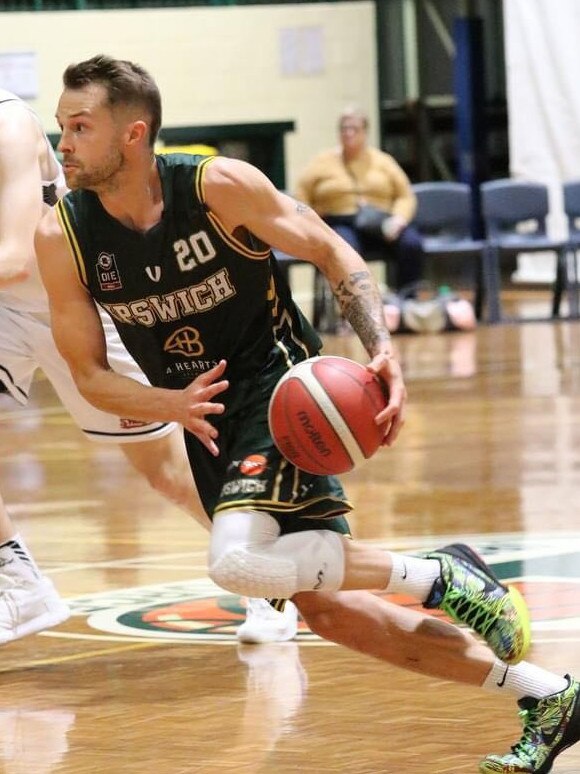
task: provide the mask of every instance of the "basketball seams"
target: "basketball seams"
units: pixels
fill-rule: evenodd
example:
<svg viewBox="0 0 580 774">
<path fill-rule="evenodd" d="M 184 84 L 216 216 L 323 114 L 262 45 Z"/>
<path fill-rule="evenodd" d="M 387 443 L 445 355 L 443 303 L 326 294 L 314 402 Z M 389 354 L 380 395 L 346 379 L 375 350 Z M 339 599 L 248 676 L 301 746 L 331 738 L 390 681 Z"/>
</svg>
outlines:
<svg viewBox="0 0 580 774">
<path fill-rule="evenodd" d="M 381 394 L 384 394 L 380 383 L 376 377 L 372 379 L 367 383 L 363 385 L 357 379 L 358 374 L 353 370 L 352 366 L 357 366 L 362 370 L 368 373 L 366 369 L 353 361 L 337 356 L 327 358 L 324 365 L 327 369 L 337 371 L 341 376 L 349 379 L 352 383 L 354 389 L 362 387 L 362 391 L 368 403 L 368 410 L 378 414 L 383 407 L 377 400 L 377 394 L 373 390 L 375 384 Z M 367 457 L 364 449 L 355 437 L 355 441 L 361 450 L 364 459 L 368 458 Z M 332 402 L 332 407 L 339 411 L 339 407 Z M 377 425 L 377 434 L 380 430 Z M 341 367 L 344 362 L 345 367 Z M 331 395 L 328 399 L 332 399 Z"/>
<path fill-rule="evenodd" d="M 274 388 L 269 402 L 268 421 L 273 440 L 280 451 L 297 469 L 317 475 L 334 475 L 348 472 L 373 455 L 381 443 L 383 433 L 373 420 L 382 407 L 383 390 L 379 381 L 363 366 L 351 360 L 337 356 L 316 356 L 294 365 L 283 375 Z"/>
<path fill-rule="evenodd" d="M 350 430 L 343 415 L 334 404 L 326 391 L 317 378 L 312 369 L 313 363 L 309 362 L 307 372 L 301 375 L 301 380 L 311 396 L 325 416 L 329 424 L 342 443 L 354 466 L 359 464 L 366 459 L 362 449 Z"/>
<path fill-rule="evenodd" d="M 284 412 L 287 425 L 287 431 L 292 437 L 292 439 L 300 449 L 301 453 L 305 457 L 316 466 L 325 468 L 327 474 L 333 473 L 321 460 L 318 456 L 315 456 L 308 451 L 308 448 L 303 445 L 301 436 L 295 430 L 294 418 L 289 403 L 284 402 Z M 284 378 L 284 384 L 281 389 L 289 389 L 291 381 L 295 380 L 299 384 L 305 387 L 304 382 L 300 379 L 295 379 L 291 376 Z M 336 437 L 340 440 L 343 440 L 336 433 L 332 427 L 327 429 L 334 431 Z M 310 396 L 314 399 L 314 396 Z"/>
</svg>

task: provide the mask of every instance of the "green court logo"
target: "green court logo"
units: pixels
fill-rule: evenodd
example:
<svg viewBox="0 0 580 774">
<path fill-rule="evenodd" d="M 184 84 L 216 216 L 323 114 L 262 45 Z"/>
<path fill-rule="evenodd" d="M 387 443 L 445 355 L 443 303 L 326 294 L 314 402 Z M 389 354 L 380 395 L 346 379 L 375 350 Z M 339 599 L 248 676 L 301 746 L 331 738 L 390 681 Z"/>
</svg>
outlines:
<svg viewBox="0 0 580 774">
<path fill-rule="evenodd" d="M 237 627 L 244 621 L 245 607 L 242 598 L 223 591 L 207 578 L 184 582 L 160 584 L 85 596 L 70 600 L 74 614 L 87 616 L 88 626 L 101 632 L 134 638 L 171 641 L 234 643 Z M 530 607 L 536 639 L 549 631 L 550 636 L 577 633 L 580 639 L 580 533 L 568 536 L 553 535 L 531 538 L 516 536 L 474 536 L 454 538 L 454 542 L 469 542 L 487 561 L 501 580 L 512 582 L 520 589 Z M 408 553 L 420 553 L 442 545 L 441 540 L 436 544 L 432 539 L 420 541 L 411 538 L 404 547 L 392 549 Z M 409 597 L 383 594 L 384 598 L 408 608 L 423 610 L 422 606 Z M 301 622 L 297 638 L 301 642 L 324 644 Z M 432 615 L 443 616 L 439 611 L 428 611 Z"/>
</svg>

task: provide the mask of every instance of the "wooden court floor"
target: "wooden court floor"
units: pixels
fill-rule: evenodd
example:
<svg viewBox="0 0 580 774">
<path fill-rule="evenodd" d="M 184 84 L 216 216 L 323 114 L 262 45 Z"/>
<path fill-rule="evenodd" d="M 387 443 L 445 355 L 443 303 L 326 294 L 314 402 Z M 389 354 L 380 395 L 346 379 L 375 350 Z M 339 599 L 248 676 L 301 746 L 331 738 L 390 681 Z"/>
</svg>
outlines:
<svg viewBox="0 0 580 774">
<path fill-rule="evenodd" d="M 115 448 L 87 442 L 60 407 L 47 383 L 39 380 L 31 404 L 24 410 L 0 395 L 0 484 L 9 509 L 39 562 L 74 608 L 74 617 L 58 629 L 2 647 L 0 663 L 0 772 L 7 774 L 191 774 L 195 773 L 316 774 L 475 774 L 479 759 L 489 752 L 505 752 L 520 734 L 513 700 L 407 673 L 317 640 L 303 628 L 297 642 L 239 648 L 233 635 L 243 612 L 242 601 L 210 585 L 205 574 L 206 534 L 183 514 L 146 489 Z M 357 537 L 378 545 L 412 551 L 436 546 L 449 539 L 466 539 L 483 552 L 501 577 L 517 579 L 532 609 L 535 621 L 532 660 L 552 670 L 580 673 L 580 323 L 501 325 L 470 333 L 396 338 L 410 393 L 407 427 L 398 443 L 343 479 L 357 510 L 351 524 Z M 326 352 L 364 359 L 360 345 L 349 335 L 327 339 Z M 579 745 L 559 758 L 555 774 L 580 774 Z"/>
</svg>

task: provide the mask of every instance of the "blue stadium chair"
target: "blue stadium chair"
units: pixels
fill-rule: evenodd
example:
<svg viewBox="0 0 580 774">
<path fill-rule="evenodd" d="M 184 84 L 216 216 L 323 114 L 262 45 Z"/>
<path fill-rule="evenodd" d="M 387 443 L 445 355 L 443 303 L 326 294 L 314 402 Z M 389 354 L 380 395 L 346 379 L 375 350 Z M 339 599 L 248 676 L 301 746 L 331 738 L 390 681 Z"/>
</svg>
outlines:
<svg viewBox="0 0 580 774">
<path fill-rule="evenodd" d="M 568 222 L 568 251 L 569 267 L 574 289 L 575 305 L 576 316 L 579 312 L 579 294 L 577 260 L 577 251 L 580 250 L 580 181 L 571 181 L 563 184 L 564 203 L 564 207 Z"/>
<path fill-rule="evenodd" d="M 474 307 L 477 318 L 481 320 L 484 297 L 490 303 L 497 297 L 497 279 L 490 275 L 486 241 L 471 238 L 471 222 L 472 214 L 471 191 L 468 184 L 456 182 L 426 182 L 412 185 L 417 201 L 417 211 L 413 222 L 423 239 L 423 247 L 426 256 L 464 256 L 474 260 L 470 274 L 474 285 Z"/>
<path fill-rule="evenodd" d="M 481 184 L 481 204 L 490 250 L 490 261 L 494 266 L 493 273 L 500 276 L 500 259 L 502 255 L 515 255 L 522 252 L 552 251 L 556 253 L 556 279 L 554 285 L 551 314 L 553 318 L 559 316 L 562 296 L 564 291 L 569 292 L 570 316 L 577 316 L 577 306 L 576 297 L 568 277 L 567 246 L 566 241 L 549 238 L 546 231 L 546 218 L 549 211 L 547 187 L 543 184 L 519 181 L 510 179 L 501 179 Z M 501 306 L 498 293 L 496 308 L 497 322 L 501 317 Z"/>
</svg>

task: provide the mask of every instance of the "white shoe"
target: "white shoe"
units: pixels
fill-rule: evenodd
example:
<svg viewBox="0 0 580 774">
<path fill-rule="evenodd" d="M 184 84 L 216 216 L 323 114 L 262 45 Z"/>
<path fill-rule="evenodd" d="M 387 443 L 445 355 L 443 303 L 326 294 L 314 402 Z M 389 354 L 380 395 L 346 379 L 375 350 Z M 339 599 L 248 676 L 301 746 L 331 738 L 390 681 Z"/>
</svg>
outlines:
<svg viewBox="0 0 580 774">
<path fill-rule="evenodd" d="M 283 612 L 276 611 L 267 600 L 259 598 L 247 598 L 246 619 L 238 628 L 236 634 L 237 638 L 240 642 L 253 643 L 279 642 L 293 639 L 296 635 L 298 626 L 296 606 L 290 601 L 286 601 Z"/>
<path fill-rule="evenodd" d="M 0 574 L 0 645 L 57 625 L 67 620 L 70 616 L 71 612 L 68 606 L 59 596 L 50 579 L 44 576 L 37 580 L 31 581 Z"/>
</svg>

